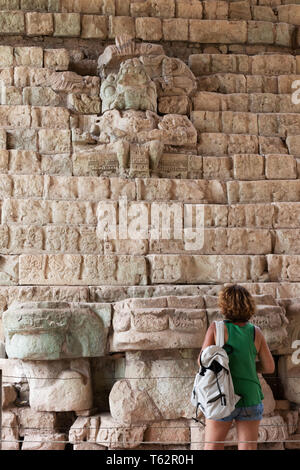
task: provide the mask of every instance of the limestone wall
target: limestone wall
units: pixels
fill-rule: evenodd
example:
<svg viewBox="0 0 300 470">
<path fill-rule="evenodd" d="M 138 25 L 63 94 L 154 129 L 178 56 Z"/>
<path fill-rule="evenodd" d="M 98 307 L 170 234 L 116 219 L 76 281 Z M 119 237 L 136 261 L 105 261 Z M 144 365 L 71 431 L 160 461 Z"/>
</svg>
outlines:
<svg viewBox="0 0 300 470">
<path fill-rule="evenodd" d="M 220 1 L 178 0 L 0 0 L 0 313 L 0 366 L 3 370 L 3 449 L 64 449 L 68 443 L 75 449 L 202 449 L 203 429 L 192 420 L 194 410 L 189 401 L 199 352 L 208 325 L 219 317 L 216 296 L 225 283 L 242 283 L 254 296 L 258 309 L 253 321 L 262 328 L 277 364 L 273 377 L 260 378 L 265 394 L 265 415 L 261 425 L 259 449 L 299 447 L 299 367 L 295 354 L 300 325 L 300 106 L 297 91 L 300 87 L 300 2 L 283 0 Z M 194 248 L 188 239 L 158 239 L 150 227 L 158 210 L 175 222 L 196 204 L 203 209 L 203 244 Z M 122 226 L 124 198 L 128 205 L 127 221 L 134 226 L 137 214 L 146 213 L 145 234 L 134 240 L 128 231 L 124 237 L 108 238 L 105 211 L 115 217 L 117 230 Z M 228 446 L 236 448 L 234 434 L 230 435 Z"/>
</svg>

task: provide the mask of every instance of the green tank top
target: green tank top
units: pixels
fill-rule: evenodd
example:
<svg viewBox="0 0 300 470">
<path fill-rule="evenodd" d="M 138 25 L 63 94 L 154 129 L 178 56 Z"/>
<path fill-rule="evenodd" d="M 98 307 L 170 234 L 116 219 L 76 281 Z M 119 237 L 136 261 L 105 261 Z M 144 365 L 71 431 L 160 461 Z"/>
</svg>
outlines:
<svg viewBox="0 0 300 470">
<path fill-rule="evenodd" d="M 228 354 L 229 360 L 229 365 L 232 377 L 235 393 L 242 397 L 237 404 L 236 407 L 244 407 L 253 406 L 259 404 L 264 397 L 256 370 L 256 362 L 255 362 L 257 351 L 254 342 L 255 329 L 253 324 L 249 323 L 243 326 L 239 326 L 235 324 L 225 320 L 225 322 L 228 332 L 228 340 L 224 347 Z"/>
</svg>

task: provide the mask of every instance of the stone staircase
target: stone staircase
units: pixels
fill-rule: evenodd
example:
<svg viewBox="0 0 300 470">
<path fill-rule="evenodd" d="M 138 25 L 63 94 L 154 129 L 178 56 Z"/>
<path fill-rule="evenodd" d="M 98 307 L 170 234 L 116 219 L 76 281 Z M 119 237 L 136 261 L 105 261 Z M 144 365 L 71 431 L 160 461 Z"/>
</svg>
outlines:
<svg viewBox="0 0 300 470">
<path fill-rule="evenodd" d="M 57 306 L 67 316 L 74 302 L 93 309 L 108 309 L 105 328 L 99 326 L 105 347 L 97 357 L 72 359 L 65 356 L 52 363 L 45 352 L 35 357 L 16 356 L 0 359 L 5 386 L 4 437 L 3 449 L 63 449 L 69 440 L 75 449 L 202 449 L 203 434 L 191 420 L 189 396 L 202 339 L 210 322 L 217 318 L 217 295 L 225 283 L 242 283 L 256 298 L 258 315 L 255 320 L 262 329 L 279 364 L 274 377 L 261 381 L 265 389 L 265 411 L 258 448 L 299 448 L 299 367 L 292 362 L 292 342 L 298 339 L 300 306 L 300 180 L 300 55 L 300 1 L 266 0 L 233 1 L 165 0 L 132 1 L 128 0 L 0 0 L 0 312 L 17 316 L 18 304 L 45 302 L 52 312 Z M 100 150 L 91 131 L 101 113 L 100 87 L 105 80 L 96 73 L 99 55 L 122 33 L 133 39 L 142 47 L 144 40 L 163 47 L 168 58 L 180 58 L 193 74 L 193 92 L 160 92 L 158 99 L 158 118 L 175 114 L 189 120 L 198 137 L 183 144 L 171 140 L 165 145 L 157 167 L 151 166 L 149 151 L 137 140 L 130 143 L 128 167 L 124 173 L 112 142 Z M 156 209 L 169 207 L 171 220 L 182 217 L 186 207 L 201 206 L 204 214 L 203 245 L 192 250 L 186 239 L 158 240 L 153 234 L 137 239 L 101 239 L 101 210 L 111 204 L 121 225 L 121 201 L 125 196 L 130 209 L 146 210 L 149 223 Z M 82 401 L 63 401 L 62 409 L 53 404 L 66 389 L 62 377 L 76 379 L 83 401 L 88 395 L 89 409 L 82 409 Z M 163 388 L 173 394 L 185 392 L 174 406 L 164 402 Z M 272 380 L 282 380 L 284 396 L 272 397 Z M 172 79 L 180 74 L 173 63 L 164 80 Z M 44 390 L 36 386 L 33 378 L 45 374 Z M 4 341 L 11 327 L 0 324 L 0 340 Z M 52 389 L 52 408 L 44 397 Z M 82 376 L 87 377 L 86 389 L 79 383 Z M 137 213 L 129 213 L 129 223 L 133 223 Z M 127 408 L 126 397 L 132 397 L 131 408 Z M 50 381 L 51 373 L 57 374 L 57 382 Z M 287 374 L 294 378 L 292 383 L 285 380 Z M 190 376 L 185 385 L 182 375 Z M 237 440 L 233 433 L 228 440 Z"/>
</svg>

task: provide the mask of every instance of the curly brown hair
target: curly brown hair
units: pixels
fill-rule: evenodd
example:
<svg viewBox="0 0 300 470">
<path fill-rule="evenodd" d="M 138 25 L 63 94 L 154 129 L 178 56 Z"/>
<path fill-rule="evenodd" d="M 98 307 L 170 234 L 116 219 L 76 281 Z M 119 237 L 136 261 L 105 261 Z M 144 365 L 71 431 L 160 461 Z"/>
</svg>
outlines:
<svg viewBox="0 0 300 470">
<path fill-rule="evenodd" d="M 235 285 L 228 286 L 224 288 L 219 292 L 218 299 L 218 305 L 222 314 L 229 320 L 235 322 L 247 322 L 256 312 L 256 305 L 254 300 L 252 296 L 247 289 L 241 286 L 234 284 Z"/>
</svg>

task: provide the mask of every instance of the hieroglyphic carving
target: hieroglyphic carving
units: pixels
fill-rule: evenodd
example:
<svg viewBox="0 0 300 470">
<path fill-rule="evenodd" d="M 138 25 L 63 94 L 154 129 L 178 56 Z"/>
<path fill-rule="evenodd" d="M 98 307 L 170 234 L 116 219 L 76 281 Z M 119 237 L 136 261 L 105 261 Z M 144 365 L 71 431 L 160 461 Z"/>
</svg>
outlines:
<svg viewBox="0 0 300 470">
<path fill-rule="evenodd" d="M 199 308 L 195 308 L 195 299 L 184 297 L 184 307 L 180 307 L 180 301 L 181 297 L 176 298 L 178 304 L 174 303 L 173 298 L 163 297 L 159 299 L 166 305 L 162 306 L 157 306 L 157 299 L 144 299 L 142 303 L 137 299 L 128 299 L 125 301 L 117 302 L 114 307 L 113 327 L 114 331 L 111 340 L 111 349 L 115 351 L 122 351 L 128 349 L 171 349 L 180 347 L 185 348 L 198 348 L 202 342 L 207 327 L 205 310 L 200 306 L 204 307 L 203 299 L 199 300 Z"/>
<path fill-rule="evenodd" d="M 130 150 L 130 177 L 147 177 L 150 175 L 149 170 L 149 150 L 144 146 L 139 145 L 135 144 L 132 144 Z"/>
<path fill-rule="evenodd" d="M 69 439 L 71 443 L 78 444 L 86 441 L 104 449 L 108 447 L 112 449 L 134 448 L 143 442 L 144 433 L 146 429 L 147 425 L 134 426 L 134 427 L 122 425 L 119 421 L 113 419 L 109 413 L 103 413 L 88 417 L 78 417 L 70 429 L 69 434 Z"/>
</svg>

